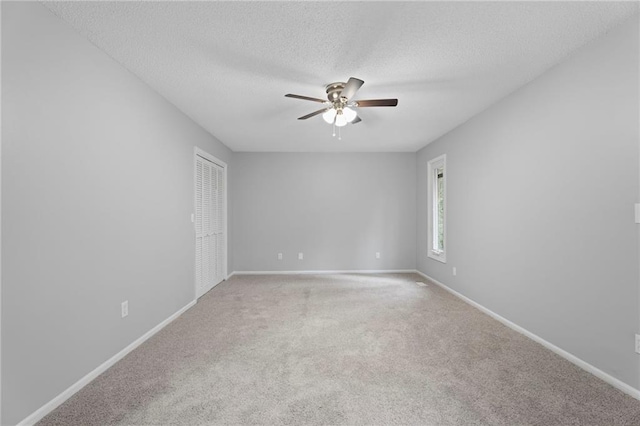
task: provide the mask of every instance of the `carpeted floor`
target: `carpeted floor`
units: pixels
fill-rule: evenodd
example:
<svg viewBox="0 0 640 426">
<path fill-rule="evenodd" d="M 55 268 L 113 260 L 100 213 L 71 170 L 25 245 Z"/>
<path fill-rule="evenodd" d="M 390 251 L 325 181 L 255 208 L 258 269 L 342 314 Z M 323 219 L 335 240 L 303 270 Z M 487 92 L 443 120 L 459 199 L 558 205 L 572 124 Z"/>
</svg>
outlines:
<svg viewBox="0 0 640 426">
<path fill-rule="evenodd" d="M 39 423 L 43 425 L 94 425 L 317 424 L 328 425 L 345 424 L 378 425 L 388 424 L 453 425 L 640 425 L 640 403 L 463 302 L 433 284 L 421 288 L 414 283 L 423 279 L 413 274 L 366 275 L 342 274 L 338 275 L 236 276 L 214 288 L 186 313 L 111 368 Z"/>
</svg>

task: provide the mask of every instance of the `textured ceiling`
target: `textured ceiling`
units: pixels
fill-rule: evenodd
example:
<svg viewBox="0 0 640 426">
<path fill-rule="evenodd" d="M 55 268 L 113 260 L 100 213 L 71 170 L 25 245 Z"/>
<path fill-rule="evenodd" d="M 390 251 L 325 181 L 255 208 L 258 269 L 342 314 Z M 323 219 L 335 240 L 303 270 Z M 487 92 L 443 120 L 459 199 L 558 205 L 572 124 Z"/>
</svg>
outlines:
<svg viewBox="0 0 640 426">
<path fill-rule="evenodd" d="M 636 2 L 388 2 L 62 2 L 46 3 L 47 7 L 156 90 L 234 151 L 416 151 L 558 63 L 573 51 L 639 12 Z M 325 99 L 324 85 L 336 81 L 346 81 L 351 75 L 365 81 L 356 99 L 399 98 L 398 108 L 360 108 L 361 123 L 344 127 L 341 141 L 331 136 L 332 128 L 318 116 L 303 122 L 295 119 L 320 108 L 321 104 L 283 97 L 287 92 Z"/>
</svg>

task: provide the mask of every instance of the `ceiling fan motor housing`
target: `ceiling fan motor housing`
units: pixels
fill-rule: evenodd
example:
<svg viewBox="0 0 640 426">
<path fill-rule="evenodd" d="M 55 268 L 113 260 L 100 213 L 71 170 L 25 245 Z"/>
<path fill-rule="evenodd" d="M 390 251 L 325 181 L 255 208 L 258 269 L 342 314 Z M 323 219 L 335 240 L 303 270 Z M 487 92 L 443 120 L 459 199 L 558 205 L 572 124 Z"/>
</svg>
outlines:
<svg viewBox="0 0 640 426">
<path fill-rule="evenodd" d="M 335 103 L 340 101 L 340 95 L 344 88 L 347 83 L 341 82 L 335 82 L 337 83 L 332 83 L 326 86 L 327 97 L 330 102 Z"/>
</svg>

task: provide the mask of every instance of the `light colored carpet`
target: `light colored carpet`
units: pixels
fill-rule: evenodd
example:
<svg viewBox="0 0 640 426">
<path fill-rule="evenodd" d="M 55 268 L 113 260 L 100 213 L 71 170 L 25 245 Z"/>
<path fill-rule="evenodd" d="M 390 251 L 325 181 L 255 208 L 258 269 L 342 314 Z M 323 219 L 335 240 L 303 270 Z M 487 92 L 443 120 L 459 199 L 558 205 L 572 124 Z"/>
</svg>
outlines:
<svg viewBox="0 0 640 426">
<path fill-rule="evenodd" d="M 433 284 L 421 288 L 414 283 L 423 279 L 413 274 L 366 275 L 342 274 L 338 275 L 236 276 L 207 293 L 194 307 L 95 380 L 39 423 L 43 425 L 94 425 L 315 424 L 332 425 L 336 424 L 505 425 L 640 425 L 640 403 L 463 302 Z"/>
</svg>

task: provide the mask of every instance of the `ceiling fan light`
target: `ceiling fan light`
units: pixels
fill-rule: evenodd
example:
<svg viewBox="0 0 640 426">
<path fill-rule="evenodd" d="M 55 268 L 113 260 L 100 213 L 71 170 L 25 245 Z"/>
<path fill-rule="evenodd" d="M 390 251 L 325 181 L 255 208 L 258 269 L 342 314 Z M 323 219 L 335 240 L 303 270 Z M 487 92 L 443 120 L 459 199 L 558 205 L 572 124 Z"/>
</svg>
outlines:
<svg viewBox="0 0 640 426">
<path fill-rule="evenodd" d="M 344 114 L 342 113 L 338 113 L 336 116 L 335 121 L 335 125 L 338 127 L 342 127 L 346 125 L 348 123 L 346 118 Z"/>
<path fill-rule="evenodd" d="M 347 122 L 351 122 L 356 118 L 357 114 L 354 110 L 348 107 L 346 107 L 342 109 L 344 117 L 345 118 Z"/>
<path fill-rule="evenodd" d="M 332 124 L 333 124 L 336 117 L 337 112 L 336 111 L 334 108 L 331 108 L 322 115 L 323 118 L 327 123 Z"/>
</svg>

